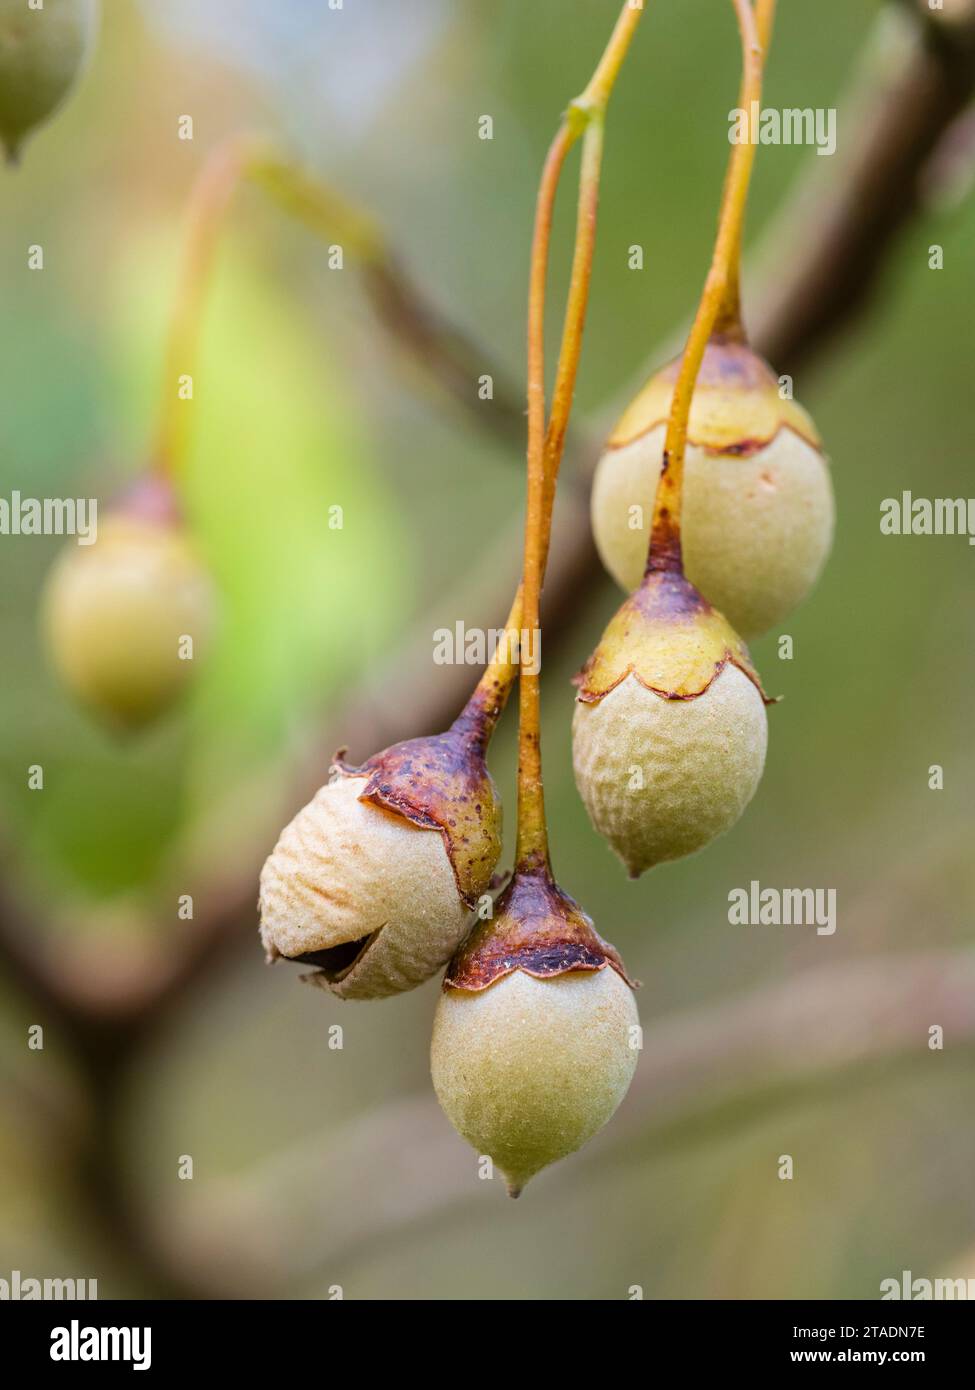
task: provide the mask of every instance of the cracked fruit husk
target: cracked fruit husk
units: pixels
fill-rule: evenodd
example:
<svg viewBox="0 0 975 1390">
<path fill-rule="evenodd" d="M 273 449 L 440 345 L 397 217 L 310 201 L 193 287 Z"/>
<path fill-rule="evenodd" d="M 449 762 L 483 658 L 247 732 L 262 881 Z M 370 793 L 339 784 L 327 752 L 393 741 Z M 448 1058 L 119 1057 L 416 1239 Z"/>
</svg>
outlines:
<svg viewBox="0 0 975 1390">
<path fill-rule="evenodd" d="M 442 969 L 470 927 L 472 906 L 489 887 L 501 848 L 501 805 L 484 759 L 488 727 L 500 711 L 477 696 L 447 733 L 394 745 L 357 768 L 336 762 L 332 778 L 285 828 L 262 870 L 260 886 L 261 936 L 269 962 L 283 957 L 316 967 L 307 980 L 341 998 L 376 999 L 412 989 Z"/>
<path fill-rule="evenodd" d="M 717 339 L 708 345 L 692 400 L 686 458 L 682 518 L 683 555 L 688 578 L 747 640 L 781 623 L 811 590 L 824 565 L 832 543 L 834 504 L 829 469 L 813 422 L 797 403 L 780 397 L 777 378 L 767 364 L 743 343 Z M 621 418 L 595 471 L 590 514 L 597 548 L 607 570 L 627 593 L 639 586 L 646 566 L 649 532 L 671 400 L 680 363 L 679 358 L 651 379 Z"/>
</svg>

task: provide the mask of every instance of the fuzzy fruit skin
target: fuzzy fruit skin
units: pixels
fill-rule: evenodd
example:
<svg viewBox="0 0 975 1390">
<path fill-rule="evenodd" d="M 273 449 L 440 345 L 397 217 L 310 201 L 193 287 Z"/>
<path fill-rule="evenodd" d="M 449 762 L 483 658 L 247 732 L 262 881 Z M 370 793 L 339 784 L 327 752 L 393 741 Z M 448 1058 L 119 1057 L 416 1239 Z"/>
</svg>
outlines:
<svg viewBox="0 0 975 1390">
<path fill-rule="evenodd" d="M 802 438 L 785 427 L 759 451 L 746 459 L 710 452 L 692 444 L 687 447 L 682 534 L 687 575 L 745 638 L 755 638 L 781 623 L 806 596 L 820 576 L 831 547 L 834 524 L 834 503 L 830 476 L 822 455 Z M 661 425 L 632 443 L 603 453 L 595 473 L 591 503 L 592 532 L 604 566 L 621 587 L 630 592 L 640 583 L 645 566 L 654 496 L 660 472 L 666 426 Z M 630 529 L 631 506 L 640 505 L 645 525 Z"/>
<path fill-rule="evenodd" d="M 503 1173 L 513 1196 L 542 1168 L 578 1150 L 610 1119 L 625 1095 L 637 1064 L 638 1050 L 632 1045 L 638 1014 L 632 990 L 613 967 L 594 971 L 574 971 L 543 979 L 516 970 L 477 992 L 448 988 L 442 993 L 435 1017 L 431 1053 L 431 1069 L 436 1094 L 451 1124 L 481 1154 L 488 1154 Z"/>
<path fill-rule="evenodd" d="M 0 135 L 10 161 L 15 163 L 25 136 L 54 112 L 67 96 L 82 70 L 95 33 L 98 11 L 97 0 L 44 0 L 43 9 L 28 9 L 27 0 L 0 0 Z"/>
<path fill-rule="evenodd" d="M 262 872 L 260 883 L 261 936 L 268 958 L 305 959 L 322 968 L 307 979 L 343 999 L 381 998 L 411 989 L 431 977 L 446 963 L 470 925 L 470 909 L 464 901 L 440 830 L 419 827 L 402 816 L 360 798 L 369 784 L 369 776 L 338 775 L 320 790 L 283 831 Z M 330 957 L 315 955 L 351 947 Z M 362 943 L 357 953 L 351 943 Z"/>
<path fill-rule="evenodd" d="M 192 677 L 212 628 L 214 603 L 210 581 L 180 526 L 121 511 L 101 520 L 94 545 L 67 545 L 50 573 L 43 599 L 43 622 L 51 660 L 67 687 L 116 725 L 132 729 L 148 723 L 172 704 Z M 179 644 L 183 636 L 193 637 L 193 659 L 180 659 Z"/>
<path fill-rule="evenodd" d="M 693 853 L 732 827 L 754 794 L 763 772 L 767 743 L 767 721 L 763 697 L 753 682 L 737 665 L 727 663 L 702 693 L 691 698 L 669 699 L 645 687 L 632 672 L 595 703 L 577 703 L 573 723 L 573 763 L 577 787 L 595 829 L 604 836 L 634 878 L 654 865 Z M 635 767 L 642 771 L 642 788 L 631 790 Z"/>
<path fill-rule="evenodd" d="M 771 367 L 742 340 L 718 337 L 708 343 L 692 401 L 688 430 L 682 522 L 683 557 L 688 578 L 745 639 L 756 637 L 780 623 L 807 594 L 818 578 L 832 545 L 834 502 L 830 473 L 815 426 L 799 404 L 780 395 L 778 379 Z M 645 570 L 654 498 L 661 470 L 667 420 L 680 363 L 677 358 L 650 379 L 622 416 L 595 471 L 590 514 L 597 548 L 607 570 L 628 593 L 638 586 Z M 633 515 L 643 523 L 632 528 Z"/>
</svg>

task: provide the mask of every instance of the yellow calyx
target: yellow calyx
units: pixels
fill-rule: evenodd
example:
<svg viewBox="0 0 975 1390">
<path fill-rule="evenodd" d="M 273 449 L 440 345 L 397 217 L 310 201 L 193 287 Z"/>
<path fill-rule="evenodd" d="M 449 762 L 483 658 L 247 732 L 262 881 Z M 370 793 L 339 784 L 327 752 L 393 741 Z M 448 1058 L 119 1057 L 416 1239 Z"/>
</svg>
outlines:
<svg viewBox="0 0 975 1390">
<path fill-rule="evenodd" d="M 819 450 L 822 441 L 808 413 L 794 400 L 782 397 L 778 379 L 769 364 L 744 343 L 716 337 L 707 346 L 692 400 L 687 441 L 710 452 L 747 456 L 765 446 L 783 428 L 789 428 Z M 681 361 L 680 356 L 656 373 L 628 406 L 608 440 L 608 448 L 620 448 L 667 422 Z"/>
<path fill-rule="evenodd" d="M 669 699 L 692 699 L 704 692 L 728 663 L 737 666 L 767 701 L 759 678 L 752 665 L 746 646 L 722 614 L 713 609 L 679 571 L 668 570 L 650 573 L 641 585 L 623 604 L 607 626 L 600 643 L 576 679 L 581 703 L 592 703 L 603 698 L 631 674 L 647 689 Z"/>
</svg>

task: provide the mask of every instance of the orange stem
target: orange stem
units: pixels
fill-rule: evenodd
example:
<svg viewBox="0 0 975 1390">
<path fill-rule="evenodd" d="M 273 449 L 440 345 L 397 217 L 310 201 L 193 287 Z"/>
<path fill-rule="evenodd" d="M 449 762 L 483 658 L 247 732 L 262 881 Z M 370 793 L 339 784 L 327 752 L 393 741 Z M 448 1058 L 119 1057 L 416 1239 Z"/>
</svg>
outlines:
<svg viewBox="0 0 975 1390">
<path fill-rule="evenodd" d="M 521 624 L 530 644 L 531 663 L 521 662 L 519 688 L 518 827 L 515 859 L 517 867 L 550 871 L 540 743 L 540 662 L 541 658 L 540 595 L 549 546 L 553 501 L 578 370 L 591 275 L 606 106 L 643 10 L 626 0 L 606 48 L 586 89 L 570 106 L 548 152 L 539 187 L 532 244 L 528 312 L 528 410 L 527 493 Z M 555 196 L 567 152 L 584 131 L 584 137 L 573 263 L 549 422 L 545 422 L 544 339 L 545 295 Z"/>
<path fill-rule="evenodd" d="M 680 533 L 684 470 L 690 406 L 704 353 L 730 293 L 737 299 L 737 260 L 748 190 L 756 152 L 755 131 L 749 130 L 749 139 L 734 146 L 726 179 L 714 252 L 697 313 L 686 344 L 670 410 L 664 445 L 661 475 L 656 494 L 646 572 L 682 568 Z M 761 99 L 763 56 L 751 0 L 732 0 L 739 24 L 743 58 L 743 76 L 740 98 L 741 107 L 749 113 Z"/>
<path fill-rule="evenodd" d="M 206 293 L 212 276 L 214 258 L 229 208 L 239 184 L 246 180 L 259 186 L 275 202 L 318 236 L 337 236 L 362 265 L 387 266 L 388 254 L 379 228 L 370 217 L 320 181 L 279 156 L 270 141 L 254 135 L 234 136 L 216 148 L 204 166 L 191 194 L 187 237 L 166 349 L 163 380 L 163 402 L 154 454 L 155 469 L 171 478 L 181 475 L 185 467 L 189 436 L 189 401 L 179 394 L 180 378 L 195 376 L 200 326 Z"/>
<path fill-rule="evenodd" d="M 188 231 L 164 360 L 162 406 L 153 458 L 155 469 L 171 479 L 183 472 L 189 437 L 189 410 L 192 398 L 182 395 L 182 382 L 189 377 L 194 391 L 199 331 L 203 302 L 223 221 L 246 167 L 246 146 L 237 139 L 217 148 L 206 163 L 192 191 L 188 217 Z"/>
<path fill-rule="evenodd" d="M 744 342 L 747 336 L 743 327 L 740 284 L 743 234 L 745 217 L 745 207 L 743 203 L 736 231 L 734 248 L 730 257 L 728 279 L 721 306 L 713 330 L 713 334 Z M 775 15 L 776 0 L 755 0 L 755 21 L 762 53 L 763 70 L 766 62 Z M 748 79 L 747 71 L 743 71 L 739 105 L 741 109 L 750 110 L 746 103 L 749 98 L 745 87 Z M 732 173 L 729 165 L 728 178 Z"/>
</svg>

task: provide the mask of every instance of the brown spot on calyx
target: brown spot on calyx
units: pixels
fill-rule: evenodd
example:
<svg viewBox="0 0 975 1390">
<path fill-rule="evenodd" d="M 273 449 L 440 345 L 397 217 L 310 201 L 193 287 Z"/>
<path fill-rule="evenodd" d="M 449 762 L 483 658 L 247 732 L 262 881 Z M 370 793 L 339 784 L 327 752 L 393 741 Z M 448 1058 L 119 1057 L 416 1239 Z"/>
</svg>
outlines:
<svg viewBox="0 0 975 1390">
<path fill-rule="evenodd" d="M 625 601 L 609 623 L 598 646 L 574 680 L 581 703 L 597 703 L 631 674 L 648 690 L 665 699 L 686 700 L 702 696 L 728 663 L 738 667 L 752 682 L 767 705 L 774 702 L 765 693 L 745 644 L 724 617 L 712 607 L 680 569 L 667 564 L 658 569 L 649 568 L 640 587 Z"/>
<path fill-rule="evenodd" d="M 519 867 L 496 904 L 493 918 L 478 923 L 449 963 L 442 986 L 477 993 L 517 970 L 544 980 L 577 971 L 594 972 L 610 966 L 634 988 L 616 949 L 600 937 L 587 913 L 555 884 L 546 866 Z"/>
<path fill-rule="evenodd" d="M 484 755 L 486 740 L 483 715 L 469 706 L 446 733 L 403 741 L 369 758 L 360 766 L 349 766 L 337 754 L 333 764 L 340 775 L 368 777 L 359 799 L 403 818 L 420 829 L 441 831 L 460 895 L 470 907 L 485 888 L 485 865 L 494 866 L 501 852 L 501 807 Z"/>
</svg>

